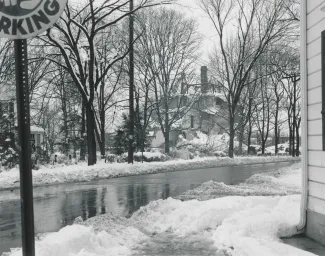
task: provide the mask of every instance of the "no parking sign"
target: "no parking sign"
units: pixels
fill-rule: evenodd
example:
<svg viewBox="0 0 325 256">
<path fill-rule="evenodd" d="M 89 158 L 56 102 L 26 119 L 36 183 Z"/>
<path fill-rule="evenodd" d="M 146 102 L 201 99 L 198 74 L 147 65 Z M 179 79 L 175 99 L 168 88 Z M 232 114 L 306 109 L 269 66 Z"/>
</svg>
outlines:
<svg viewBox="0 0 325 256">
<path fill-rule="evenodd" d="M 52 26 L 58 19 L 62 13 L 66 5 L 67 0 L 0 0 L 0 37 L 8 38 L 13 39 L 24 39 L 36 36 Z"/>
</svg>

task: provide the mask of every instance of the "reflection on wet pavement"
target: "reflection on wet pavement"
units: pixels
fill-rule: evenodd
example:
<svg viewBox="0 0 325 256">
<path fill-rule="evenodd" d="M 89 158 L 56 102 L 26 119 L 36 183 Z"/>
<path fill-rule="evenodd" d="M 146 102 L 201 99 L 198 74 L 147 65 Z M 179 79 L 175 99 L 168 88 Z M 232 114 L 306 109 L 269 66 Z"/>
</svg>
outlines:
<svg viewBox="0 0 325 256">
<path fill-rule="evenodd" d="M 228 184 L 236 184 L 245 180 L 255 173 L 271 171 L 282 167 L 291 165 L 293 163 L 278 163 L 276 164 L 265 164 L 215 168 L 144 175 L 126 177 L 82 183 L 65 184 L 46 187 L 38 187 L 34 189 L 35 233 L 44 233 L 57 231 L 67 225 L 71 225 L 76 217 L 81 216 L 84 220 L 91 217 L 110 212 L 121 216 L 128 217 L 142 206 L 146 205 L 151 201 L 170 197 L 174 197 L 188 190 L 193 189 L 205 182 L 213 179 Z M 0 191 L 0 253 L 7 251 L 11 248 L 21 247 L 20 193 L 19 189 L 12 191 Z"/>
</svg>

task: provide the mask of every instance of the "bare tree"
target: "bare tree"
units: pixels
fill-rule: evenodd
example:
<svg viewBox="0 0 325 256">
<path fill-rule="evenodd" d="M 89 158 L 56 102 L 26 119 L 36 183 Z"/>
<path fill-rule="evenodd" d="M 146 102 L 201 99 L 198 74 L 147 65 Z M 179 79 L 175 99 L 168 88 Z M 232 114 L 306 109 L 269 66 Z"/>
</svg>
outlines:
<svg viewBox="0 0 325 256">
<path fill-rule="evenodd" d="M 139 128 L 142 130 L 137 134 L 141 134 L 141 142 L 142 148 L 141 146 L 142 156 L 145 149 L 145 141 L 147 130 L 152 120 L 151 121 L 152 114 L 155 109 L 155 105 L 154 101 L 150 96 L 153 80 L 155 78 L 155 74 L 151 76 L 149 71 L 149 67 L 144 67 L 140 65 L 136 65 L 141 62 L 136 62 L 135 66 L 137 71 L 137 77 L 136 82 L 137 90 L 135 94 L 136 96 L 136 113 L 139 125 Z M 137 55 L 138 58 L 142 56 Z M 143 155 L 142 158 L 143 161 Z M 142 118 L 142 123 L 141 121 Z"/>
<path fill-rule="evenodd" d="M 78 7 L 74 7 L 69 3 L 63 14 L 53 28 L 48 29 L 46 37 L 40 37 L 46 44 L 55 48 L 54 53 L 48 53 L 47 59 L 48 59 L 67 70 L 78 89 L 83 99 L 86 111 L 87 123 L 88 165 L 92 165 L 96 163 L 96 135 L 100 134 L 99 128 L 96 124 L 95 108 L 96 92 L 100 91 L 100 86 L 112 67 L 126 56 L 127 52 L 122 43 L 108 59 L 102 59 L 98 49 L 101 48 L 103 33 L 110 33 L 110 28 L 117 26 L 119 21 L 142 8 L 150 6 L 156 3 L 154 0 L 141 0 L 131 13 L 128 8 L 129 0 L 114 1 L 106 0 L 96 5 L 93 0 Z M 61 64 L 56 58 L 61 55 L 65 61 Z M 100 70 L 102 61 L 107 64 Z M 101 136 L 97 136 L 97 140 L 101 140 Z M 114 39 L 114 34 L 109 38 Z"/>
<path fill-rule="evenodd" d="M 270 76 L 264 77 L 262 76 L 258 81 L 258 90 L 259 90 L 257 107 L 255 113 L 255 124 L 258 130 L 260 136 L 261 142 L 262 154 L 264 154 L 267 141 L 269 137 L 270 132 L 273 127 L 271 127 L 272 123 L 273 115 L 273 111 L 272 111 L 274 103 L 273 91 L 270 87 Z M 260 68 L 260 73 L 268 71 L 264 70 L 262 65 Z"/>
<path fill-rule="evenodd" d="M 127 52 L 127 47 L 121 47 L 121 35 L 117 28 L 110 28 L 109 33 L 103 33 L 101 36 L 102 43 L 97 47 L 98 57 L 101 61 L 98 65 L 98 77 L 103 77 L 100 82 L 95 94 L 96 102 L 95 101 L 96 108 L 95 114 L 96 126 L 99 128 L 95 130 L 102 157 L 105 157 L 105 137 L 107 121 L 107 112 L 121 103 L 127 101 L 123 95 L 123 89 L 125 88 L 122 84 L 121 78 L 124 74 L 123 68 L 124 62 L 122 59 L 116 62 L 112 66 L 110 61 L 104 61 L 107 60 L 114 59 L 116 54 L 117 54 L 116 49 L 120 49 L 121 53 L 124 51 L 123 57 Z M 108 72 L 106 71 L 109 64 L 111 66 Z M 116 34 L 115 38 L 111 38 L 112 34 Z"/>
<path fill-rule="evenodd" d="M 139 13 L 136 23 L 139 39 L 136 45 L 137 58 L 140 62 L 138 66 L 142 68 L 143 72 L 149 72 L 149 76 L 152 80 L 151 94 L 148 96 L 153 98 L 153 102 L 155 105 L 155 111 L 154 116 L 158 122 L 165 139 L 165 152 L 169 154 L 170 146 L 170 132 L 174 124 L 183 118 L 190 109 L 197 96 L 197 91 L 193 90 L 188 90 L 187 85 L 192 80 L 195 75 L 195 70 L 194 61 L 198 58 L 201 39 L 197 31 L 197 24 L 193 19 L 185 18 L 183 14 L 171 9 L 163 8 L 158 8 Z"/>
<path fill-rule="evenodd" d="M 236 114 L 242 94 L 250 74 L 258 58 L 267 50 L 270 45 L 283 39 L 292 26 L 291 21 L 287 21 L 288 15 L 285 4 L 286 0 L 277 0 L 273 1 L 263 0 L 201 0 L 201 7 L 205 12 L 212 22 L 217 33 L 218 39 L 216 50 L 211 57 L 213 71 L 218 78 L 224 85 L 224 90 L 228 105 L 229 134 L 230 138 L 229 147 L 229 156 L 233 158 L 235 132 L 239 128 L 235 123 Z"/>
<path fill-rule="evenodd" d="M 5 39 L 1 38 L 0 41 L 0 95 L 4 96 L 7 95 L 13 95 L 15 91 L 14 80 L 14 55 L 13 42 L 10 40 Z"/>
<path fill-rule="evenodd" d="M 270 78 L 271 88 L 273 92 L 274 96 L 274 118 L 273 122 L 274 128 L 274 150 L 275 154 L 278 154 L 278 148 L 280 133 L 280 129 L 286 120 L 283 116 L 282 112 L 285 111 L 285 104 L 283 104 L 285 95 L 285 91 L 282 85 L 282 81 L 283 75 L 281 67 L 283 59 L 281 53 L 277 51 L 277 47 L 275 52 L 273 49 L 270 55 L 270 59 L 268 64 L 271 71 Z"/>
<path fill-rule="evenodd" d="M 287 114 L 287 119 L 289 131 L 289 135 L 290 153 L 294 156 L 299 156 L 299 131 L 301 120 L 301 105 L 300 100 L 301 96 L 300 77 L 300 60 L 299 49 L 291 45 L 287 45 L 287 46 L 277 50 L 277 54 L 279 55 L 280 61 L 272 63 L 278 71 L 281 78 L 281 86 L 284 91 L 284 103 Z"/>
</svg>

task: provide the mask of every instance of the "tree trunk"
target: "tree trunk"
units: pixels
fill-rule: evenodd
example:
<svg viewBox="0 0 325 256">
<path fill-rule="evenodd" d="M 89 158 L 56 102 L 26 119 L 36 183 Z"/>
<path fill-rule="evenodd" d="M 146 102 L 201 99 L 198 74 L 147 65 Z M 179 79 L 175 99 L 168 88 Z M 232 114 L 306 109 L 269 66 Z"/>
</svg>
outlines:
<svg viewBox="0 0 325 256">
<path fill-rule="evenodd" d="M 244 126 L 242 126 L 239 131 L 238 135 L 239 147 L 238 151 L 238 155 L 242 155 L 243 154 L 242 149 L 244 137 Z"/>
<path fill-rule="evenodd" d="M 140 141 L 141 145 L 141 149 L 142 157 L 142 163 L 143 161 L 143 157 L 145 149 L 145 142 L 144 133 L 144 129 L 142 126 L 141 137 L 141 143 Z"/>
<path fill-rule="evenodd" d="M 105 157 L 105 126 L 105 121 L 106 123 L 105 116 L 105 111 L 103 108 L 100 113 L 100 125 L 101 123 L 100 132 L 100 138 L 99 143 L 101 155 L 101 158 L 104 159 Z"/>
<path fill-rule="evenodd" d="M 87 126 L 87 134 L 88 154 L 88 166 L 96 164 L 97 159 L 96 154 L 96 149 L 95 130 L 95 121 L 94 114 L 92 109 L 91 104 L 87 103 L 86 106 Z"/>
<path fill-rule="evenodd" d="M 228 156 L 231 158 L 235 157 L 234 156 L 234 140 L 235 134 L 234 123 L 234 119 L 230 113 L 229 116 L 229 143 Z"/>
<path fill-rule="evenodd" d="M 295 154 L 295 118 L 293 118 L 292 129 L 291 136 L 291 140 L 292 142 L 291 141 L 292 147 L 292 155 L 294 158 Z"/>
<path fill-rule="evenodd" d="M 84 100 L 82 103 L 82 113 L 81 126 L 81 130 L 80 147 L 80 159 L 81 161 L 85 161 L 86 148 L 85 137 L 84 135 L 86 131 L 86 123 L 85 116 L 86 114 Z"/>
<path fill-rule="evenodd" d="M 64 73 L 60 72 L 60 76 L 61 86 L 60 91 L 61 103 L 61 107 L 63 115 L 63 130 L 64 134 L 63 151 L 64 154 L 67 155 L 69 150 L 68 145 L 69 147 L 68 140 L 68 119 L 67 100 L 67 95 L 65 87 Z"/>
<path fill-rule="evenodd" d="M 141 149 L 142 151 L 142 142 L 143 128 L 141 124 L 140 109 L 140 103 L 139 101 L 140 97 L 139 88 L 138 91 L 136 94 L 136 110 L 135 114 L 136 122 L 136 146 L 137 150 Z"/>
<path fill-rule="evenodd" d="M 266 154 L 265 153 L 266 139 L 264 137 L 263 135 L 262 143 L 261 147 L 262 145 L 262 155 Z"/>
<path fill-rule="evenodd" d="M 279 139 L 278 128 L 278 118 L 279 104 L 278 99 L 276 104 L 275 119 L 275 126 L 274 130 L 275 146 L 275 155 L 279 154 L 278 153 L 278 143 Z"/>
<path fill-rule="evenodd" d="M 170 131 L 169 120 L 169 116 L 168 112 L 169 110 L 168 106 L 168 102 L 166 99 L 165 104 L 165 121 L 164 119 L 165 125 L 165 131 L 164 135 L 165 141 L 165 153 L 168 154 L 170 153 Z"/>
<path fill-rule="evenodd" d="M 295 144 L 296 126 L 296 87 L 297 81 L 295 76 L 293 79 L 294 94 L 293 107 L 293 113 L 292 130 L 292 141 L 293 145 L 292 150 L 293 148 L 292 156 L 294 157 L 296 155 Z"/>
<path fill-rule="evenodd" d="M 62 103 L 63 119 L 64 138 L 64 148 L 63 146 L 64 154 L 66 154 L 67 155 L 69 150 L 68 137 L 68 121 L 66 105 L 66 100 L 63 96 L 62 99 Z"/>
<path fill-rule="evenodd" d="M 170 136 L 169 135 L 169 130 L 168 132 L 166 128 L 165 135 L 164 134 L 165 138 L 165 153 L 168 154 L 170 153 L 170 144 L 169 140 Z"/>
<path fill-rule="evenodd" d="M 290 123 L 289 128 L 289 154 L 292 155 L 293 153 L 293 143 L 292 130 L 292 126 Z"/>
<path fill-rule="evenodd" d="M 167 125 L 167 127 L 165 127 L 165 132 L 164 136 L 165 140 L 165 153 L 168 154 L 170 153 L 170 129 Z"/>
<path fill-rule="evenodd" d="M 248 131 L 247 142 L 247 151 L 248 155 L 250 153 L 249 150 L 251 143 L 252 127 L 251 121 L 251 117 L 249 117 Z"/>
<path fill-rule="evenodd" d="M 297 120 L 296 129 L 296 156 L 299 156 L 299 148 L 300 144 L 299 131 L 301 119 L 300 117 L 298 121 Z"/>
<path fill-rule="evenodd" d="M 101 141 L 99 147 L 100 145 L 101 158 L 104 159 L 105 157 L 106 152 L 105 151 L 105 130 L 103 131 L 101 131 Z"/>
</svg>

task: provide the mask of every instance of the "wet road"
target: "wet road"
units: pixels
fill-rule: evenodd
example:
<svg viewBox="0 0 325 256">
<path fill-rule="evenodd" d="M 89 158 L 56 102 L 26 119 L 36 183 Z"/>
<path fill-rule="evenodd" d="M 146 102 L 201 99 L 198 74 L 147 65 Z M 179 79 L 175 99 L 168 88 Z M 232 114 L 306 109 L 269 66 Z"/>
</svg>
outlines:
<svg viewBox="0 0 325 256">
<path fill-rule="evenodd" d="M 203 183 L 212 179 L 232 185 L 244 181 L 252 175 L 256 173 L 272 171 L 282 167 L 289 166 L 292 162 L 287 163 L 265 164 L 214 168 L 175 172 L 134 176 L 126 177 L 82 183 L 66 184 L 44 187 L 38 187 L 34 189 L 35 233 L 55 232 L 67 225 L 72 224 L 75 218 L 79 216 L 85 219 L 98 215 L 110 212 L 124 216 L 129 216 L 134 212 L 151 201 L 176 196 Z M 12 191 L 0 191 L 0 253 L 8 251 L 10 248 L 21 247 L 21 229 L 19 189 Z"/>
</svg>

